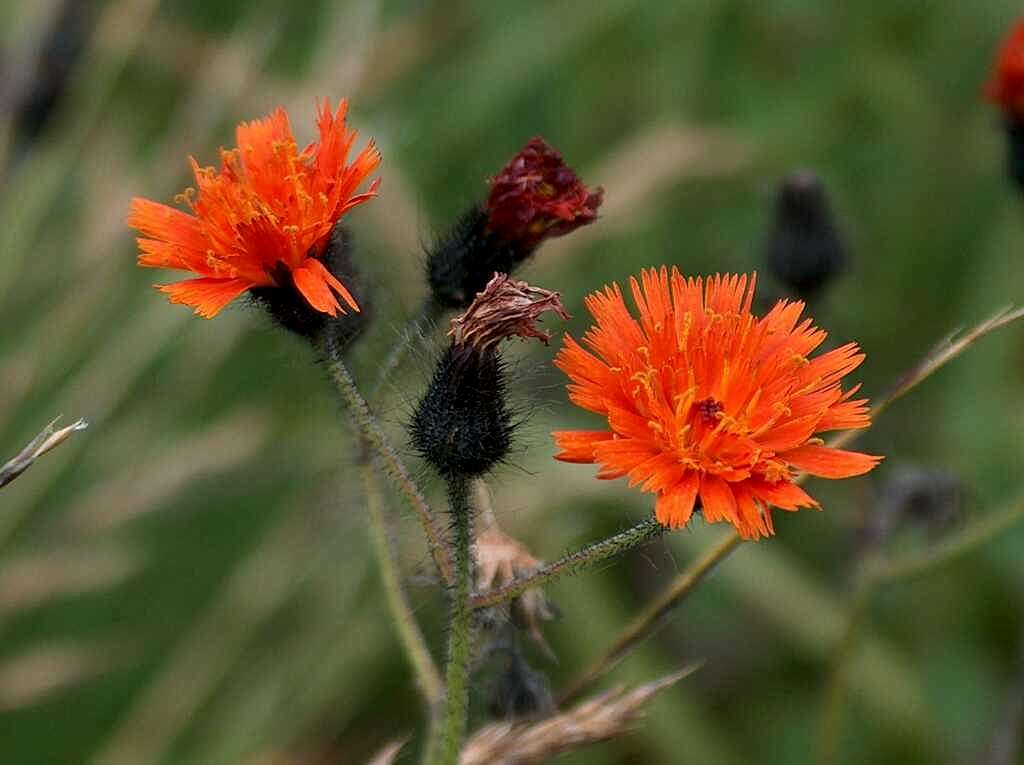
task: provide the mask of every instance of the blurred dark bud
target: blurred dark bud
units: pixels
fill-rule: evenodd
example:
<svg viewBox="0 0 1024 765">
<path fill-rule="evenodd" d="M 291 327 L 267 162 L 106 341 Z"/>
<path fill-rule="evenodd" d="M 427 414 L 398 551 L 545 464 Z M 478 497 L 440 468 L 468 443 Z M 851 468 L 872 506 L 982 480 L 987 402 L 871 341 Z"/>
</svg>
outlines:
<svg viewBox="0 0 1024 765">
<path fill-rule="evenodd" d="M 958 522 L 961 516 L 963 503 L 963 488 L 958 476 L 948 472 L 911 467 L 905 467 L 894 472 L 880 488 L 877 510 L 866 531 L 869 543 L 879 544 L 899 529 L 914 526 L 923 527 L 932 539 L 936 539 Z"/>
<path fill-rule="evenodd" d="M 776 192 L 773 224 L 766 244 L 768 268 L 773 275 L 803 300 L 808 301 L 817 296 L 820 290 L 845 270 L 847 262 L 846 247 L 834 221 L 826 191 L 820 180 L 812 171 L 802 170 L 793 173 L 784 179 Z"/>
<path fill-rule="evenodd" d="M 64 0 L 55 15 L 53 24 L 38 50 L 38 54 L 16 95 L 15 116 L 16 133 L 20 141 L 27 142 L 35 139 L 46 129 L 55 110 L 65 95 L 72 74 L 81 57 L 93 26 L 97 4 L 94 0 Z"/>
<path fill-rule="evenodd" d="M 603 189 L 588 189 L 558 153 L 540 137 L 534 137 L 490 182 L 491 188 L 487 200 L 466 212 L 446 236 L 439 241 L 427 256 L 428 281 L 434 301 L 445 308 L 466 308 L 475 294 L 483 290 L 493 273 L 511 273 L 546 239 L 567 234 L 580 227 L 594 222 L 603 199 Z"/>
<path fill-rule="evenodd" d="M 525 660 L 518 649 L 513 646 L 504 669 L 498 677 L 492 692 L 489 707 L 491 714 L 498 719 L 519 719 L 547 715 L 556 710 L 548 679 L 545 674 L 531 667 Z"/>
<path fill-rule="evenodd" d="M 254 303 L 265 310 L 278 325 L 315 343 L 324 342 L 335 352 L 343 351 L 361 336 L 370 321 L 372 306 L 365 284 L 360 280 L 352 258 L 353 245 L 351 234 L 338 223 L 320 259 L 329 272 L 346 285 L 360 306 L 360 312 L 348 312 L 334 317 L 313 308 L 291 281 L 291 273 L 285 268 L 275 275 L 282 286 L 250 288 L 249 293 Z"/>
<path fill-rule="evenodd" d="M 563 318 L 569 318 L 557 294 L 496 273 L 465 313 L 452 321 L 452 342 L 441 357 L 427 390 L 414 413 L 410 428 L 413 447 L 445 478 L 474 478 L 482 475 L 504 460 L 510 449 L 514 425 L 512 413 L 506 401 L 506 368 L 497 350 L 500 341 L 513 336 L 538 338 L 547 343 L 549 335 L 536 329 L 535 324 L 544 312 L 553 311 Z"/>
</svg>

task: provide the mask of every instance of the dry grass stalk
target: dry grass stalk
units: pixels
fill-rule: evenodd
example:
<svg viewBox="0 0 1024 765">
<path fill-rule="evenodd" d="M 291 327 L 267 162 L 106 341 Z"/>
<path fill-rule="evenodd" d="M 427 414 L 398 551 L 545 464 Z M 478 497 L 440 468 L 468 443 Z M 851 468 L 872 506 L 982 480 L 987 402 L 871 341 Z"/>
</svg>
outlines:
<svg viewBox="0 0 1024 765">
<path fill-rule="evenodd" d="M 60 417 L 51 422 L 36 436 L 29 443 L 24 449 L 0 468 L 0 488 L 8 484 L 27 470 L 37 459 L 66 441 L 73 433 L 86 429 L 88 425 L 85 421 L 80 419 L 68 426 L 55 430 L 55 426 Z"/>
<path fill-rule="evenodd" d="M 679 671 L 628 692 L 622 687 L 613 689 L 580 704 L 571 710 L 534 723 L 499 722 L 485 727 L 472 736 L 461 754 L 460 765 L 530 765 L 544 762 L 559 754 L 611 739 L 629 732 L 641 717 L 647 704 L 655 695 L 696 671 L 700 665 L 691 665 Z"/>
</svg>

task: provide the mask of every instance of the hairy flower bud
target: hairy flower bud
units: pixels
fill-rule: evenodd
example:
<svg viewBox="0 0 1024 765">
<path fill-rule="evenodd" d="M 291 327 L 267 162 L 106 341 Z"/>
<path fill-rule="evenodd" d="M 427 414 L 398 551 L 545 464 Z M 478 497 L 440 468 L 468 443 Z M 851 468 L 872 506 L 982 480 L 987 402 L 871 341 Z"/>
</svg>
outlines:
<svg viewBox="0 0 1024 765">
<path fill-rule="evenodd" d="M 816 296 L 821 288 L 845 270 L 847 259 L 846 248 L 834 222 L 826 190 L 814 172 L 803 170 L 791 174 L 781 182 L 776 195 L 773 225 L 767 241 L 767 261 L 771 273 L 803 300 L 808 300 Z"/>
<path fill-rule="evenodd" d="M 476 293 L 482 290 L 494 273 L 510 273 L 546 239 L 567 234 L 579 227 L 594 222 L 603 199 L 603 190 L 587 188 L 573 170 L 565 164 L 562 156 L 540 137 L 534 137 L 490 182 L 490 191 L 486 201 L 468 210 L 428 255 L 427 264 L 428 280 L 434 300 L 443 307 L 465 308 Z"/>
<path fill-rule="evenodd" d="M 452 322 L 452 342 L 440 360 L 425 395 L 415 410 L 411 426 L 412 443 L 419 453 L 444 476 L 469 478 L 481 475 L 505 458 L 511 445 L 513 416 L 506 400 L 505 368 L 496 346 L 503 339 L 515 335 L 547 341 L 548 335 L 536 329 L 535 324 L 543 312 L 550 310 L 565 318 L 569 318 L 557 294 L 516 281 L 503 274 L 495 274 L 467 311 Z"/>
</svg>

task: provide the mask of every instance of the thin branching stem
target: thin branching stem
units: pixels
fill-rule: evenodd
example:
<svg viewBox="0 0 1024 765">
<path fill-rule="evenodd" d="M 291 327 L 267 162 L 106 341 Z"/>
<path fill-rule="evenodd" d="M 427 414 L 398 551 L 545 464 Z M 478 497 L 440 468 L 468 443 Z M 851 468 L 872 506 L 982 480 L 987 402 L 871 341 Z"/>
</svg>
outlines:
<svg viewBox="0 0 1024 765">
<path fill-rule="evenodd" d="M 446 671 L 447 694 L 443 718 L 439 726 L 435 726 L 427 746 L 425 762 L 429 765 L 456 765 L 466 737 L 473 635 L 472 624 L 472 611 L 469 600 L 472 588 L 473 572 L 472 545 L 472 511 L 470 506 L 468 482 L 460 477 L 449 480 L 449 498 L 455 546 L 455 582 L 450 591 L 450 610 L 448 660 Z"/>
<path fill-rule="evenodd" d="M 388 530 L 381 495 L 372 466 L 365 462 L 359 467 L 362 474 L 371 542 L 391 615 L 402 646 L 415 674 L 418 686 L 428 706 L 433 708 L 444 696 L 444 684 L 434 662 L 402 588 L 398 564 Z"/>
<path fill-rule="evenodd" d="M 604 652 L 600 658 L 570 684 L 562 694 L 559 700 L 560 706 L 576 700 L 598 679 L 642 641 L 651 635 L 662 622 L 666 614 L 695 589 L 742 541 L 737 533 L 733 532 L 724 537 L 711 549 L 678 577 L 623 630 L 613 644 Z"/>
<path fill-rule="evenodd" d="M 347 409 L 367 446 L 379 457 L 385 472 L 398 487 L 408 503 L 416 513 L 423 527 L 430 550 L 442 579 L 447 585 L 453 582 L 453 572 L 450 553 L 446 542 L 434 515 L 421 491 L 362 396 L 339 354 L 328 346 L 325 353 L 327 366 Z"/>
<path fill-rule="evenodd" d="M 474 609 L 498 605 L 521 595 L 528 589 L 547 584 L 567 574 L 574 574 L 651 541 L 664 533 L 665 529 L 655 518 L 649 518 L 609 538 L 590 544 L 539 569 L 531 575 L 517 579 L 503 586 L 473 595 L 471 602 Z"/>
</svg>

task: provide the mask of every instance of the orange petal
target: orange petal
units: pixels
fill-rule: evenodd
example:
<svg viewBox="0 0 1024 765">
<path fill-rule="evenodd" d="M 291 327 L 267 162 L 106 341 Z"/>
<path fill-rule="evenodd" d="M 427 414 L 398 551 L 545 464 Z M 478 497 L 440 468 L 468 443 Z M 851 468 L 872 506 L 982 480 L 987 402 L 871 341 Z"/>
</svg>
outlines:
<svg viewBox="0 0 1024 765">
<path fill-rule="evenodd" d="M 774 531 L 770 512 L 767 507 L 761 508 L 747 482 L 743 482 L 730 485 L 736 500 L 741 524 L 738 529 L 743 539 L 754 539 L 773 535 Z"/>
<path fill-rule="evenodd" d="M 663 525 L 672 529 L 684 527 L 689 521 L 692 515 L 700 483 L 699 474 L 694 471 L 689 471 L 677 485 L 668 492 L 659 495 L 656 503 L 655 512 L 657 520 Z"/>
<path fill-rule="evenodd" d="M 208 319 L 213 317 L 237 296 L 254 285 L 249 281 L 242 279 L 220 279 L 203 277 L 167 285 L 158 285 L 158 289 L 167 294 L 171 303 L 190 305 L 194 308 L 195 313 Z"/>
<path fill-rule="evenodd" d="M 784 460 L 794 467 L 815 476 L 835 479 L 851 477 L 869 472 L 884 458 L 817 445 L 807 445 L 778 454 L 780 459 Z"/>
<path fill-rule="evenodd" d="M 611 439 L 613 434 L 606 431 L 559 431 L 552 434 L 556 444 L 561 451 L 555 455 L 555 459 L 566 462 L 585 464 L 595 463 L 594 444 Z"/>
<path fill-rule="evenodd" d="M 726 520 L 739 528 L 738 510 L 735 497 L 727 482 L 716 476 L 705 474 L 701 479 L 699 491 L 705 520 L 709 522 L 715 522 Z"/>
<path fill-rule="evenodd" d="M 799 486 L 788 480 L 781 480 L 773 483 L 761 480 L 754 480 L 746 482 L 747 487 L 755 497 L 764 503 L 786 510 L 795 510 L 801 507 L 819 507 L 818 503 Z"/>
<path fill-rule="evenodd" d="M 650 458 L 659 454 L 649 442 L 625 438 L 615 438 L 613 439 L 596 442 L 593 448 L 596 461 L 607 467 L 626 473 Z"/>
<path fill-rule="evenodd" d="M 341 308 L 327 284 L 318 271 L 304 265 L 297 268 L 292 269 L 291 273 L 295 286 L 309 304 L 315 309 L 333 317 L 337 315 Z M 312 262 L 308 258 L 306 263 Z"/>
<path fill-rule="evenodd" d="M 816 426 L 820 418 L 819 412 L 787 421 L 777 425 L 769 431 L 756 439 L 759 447 L 765 451 L 776 452 L 794 448 L 806 442 L 816 430 Z"/>
<path fill-rule="evenodd" d="M 321 261 L 309 257 L 302 265 L 309 269 L 314 273 L 318 274 L 329 287 L 335 292 L 356 312 L 360 312 L 360 308 L 355 299 L 344 285 L 325 267 Z"/>
</svg>

